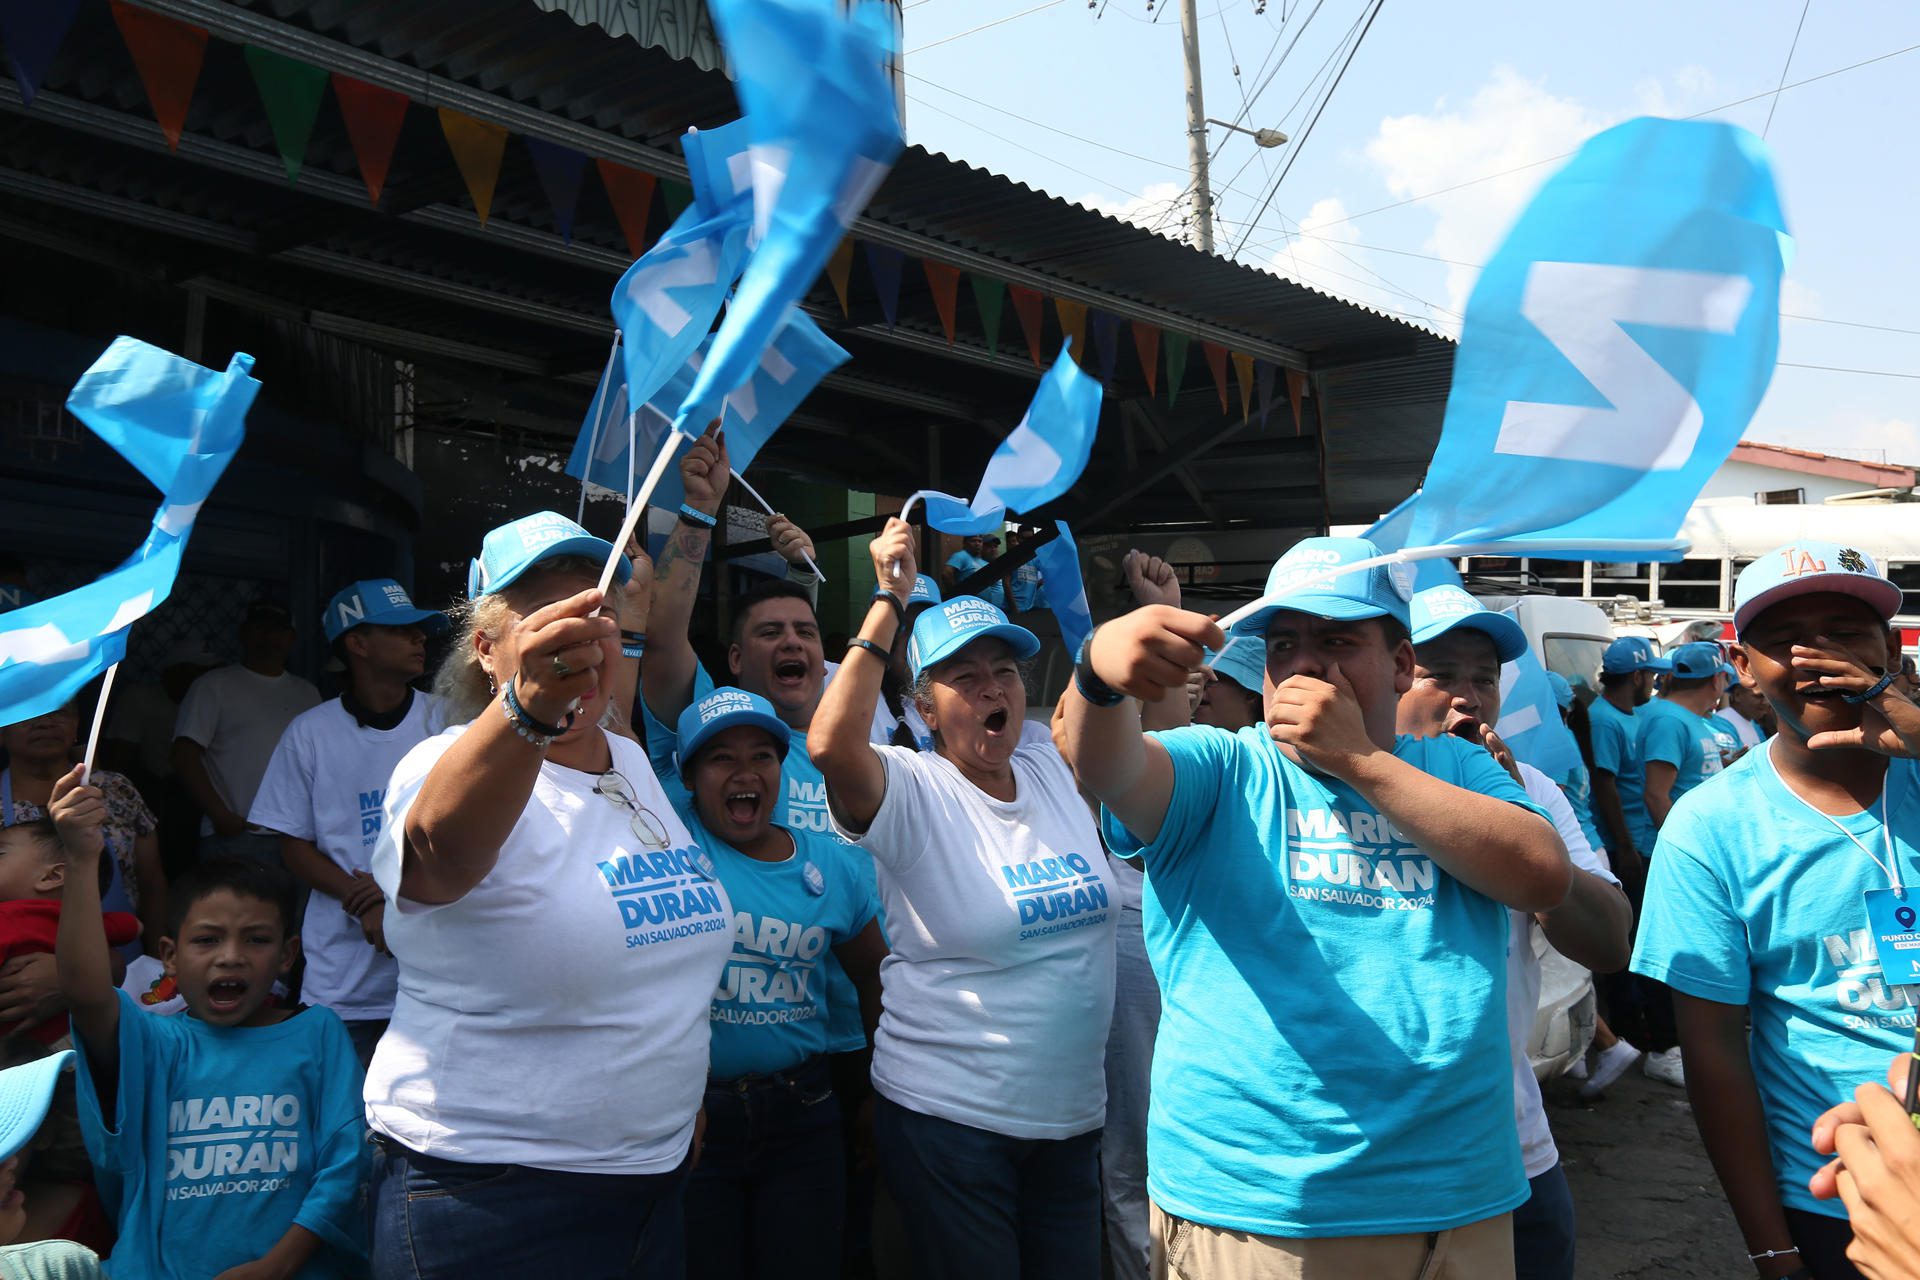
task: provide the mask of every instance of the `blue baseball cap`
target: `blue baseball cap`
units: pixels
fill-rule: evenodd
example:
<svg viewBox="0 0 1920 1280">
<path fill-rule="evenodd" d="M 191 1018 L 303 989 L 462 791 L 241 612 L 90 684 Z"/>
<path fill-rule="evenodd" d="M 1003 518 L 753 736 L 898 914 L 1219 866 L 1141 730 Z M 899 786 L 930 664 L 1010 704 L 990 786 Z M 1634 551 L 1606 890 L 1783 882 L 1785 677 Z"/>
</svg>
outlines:
<svg viewBox="0 0 1920 1280">
<path fill-rule="evenodd" d="M 1282 610 L 1301 612 L 1328 620 L 1353 621 L 1389 616 L 1410 627 L 1408 601 L 1411 596 L 1411 573 L 1397 578 L 1384 564 L 1326 579 L 1289 595 L 1289 590 L 1332 569 L 1381 556 L 1381 549 L 1365 538 L 1311 537 L 1294 544 L 1272 567 L 1258 608 L 1233 626 L 1234 635 L 1264 636 L 1273 614 Z"/>
<path fill-rule="evenodd" d="M 925 670 L 954 655 L 971 643 L 982 638 L 997 637 L 1006 641 L 1019 659 L 1030 658 L 1038 652 L 1041 643 L 1033 633 L 1009 621 L 1001 609 L 976 596 L 962 595 L 924 609 L 914 623 L 907 651 L 910 672 L 915 679 Z"/>
<path fill-rule="evenodd" d="M 1602 674 L 1617 675 L 1645 671 L 1667 672 L 1673 666 L 1669 660 L 1656 655 L 1652 641 L 1644 637 L 1626 636 L 1614 640 L 1603 653 Z"/>
<path fill-rule="evenodd" d="M 1725 664 L 1720 646 L 1712 641 L 1701 641 L 1680 645 L 1667 655 L 1674 677 L 1681 679 L 1703 679 L 1718 674 Z"/>
<path fill-rule="evenodd" d="M 1260 637 L 1235 634 L 1220 651 L 1208 651 L 1204 661 L 1219 677 L 1229 680 L 1252 693 L 1263 693 L 1266 662 L 1265 645 Z"/>
<path fill-rule="evenodd" d="M 1492 640 L 1498 662 L 1503 664 L 1515 660 L 1529 649 L 1527 637 L 1518 622 L 1509 615 L 1491 610 L 1460 586 L 1445 584 L 1418 591 L 1410 603 L 1410 631 L 1415 645 L 1424 644 L 1458 627 L 1464 627 L 1482 632 Z"/>
<path fill-rule="evenodd" d="M 470 562 L 468 593 L 469 599 L 503 590 L 541 560 L 561 556 L 580 556 L 603 564 L 615 549 L 609 541 L 593 536 L 574 521 L 554 512 L 543 511 L 511 521 L 486 533 L 480 556 Z M 616 561 L 616 581 L 625 584 L 632 570 L 624 555 Z"/>
<path fill-rule="evenodd" d="M 33 1139 L 43 1123 L 60 1076 L 76 1060 L 74 1050 L 63 1050 L 42 1058 L 0 1071 L 0 1161 L 9 1158 L 25 1148 Z"/>
<path fill-rule="evenodd" d="M 1890 620 L 1903 605 L 1902 589 L 1884 576 L 1869 553 L 1838 543 L 1808 540 L 1771 550 L 1742 569 L 1735 582 L 1733 620 L 1737 636 L 1762 611 L 1785 599 L 1813 593 L 1838 593 L 1863 600 L 1884 620 Z"/>
<path fill-rule="evenodd" d="M 942 593 L 936 581 L 928 575 L 920 574 L 916 577 L 906 602 L 909 607 L 918 604 L 936 604 L 942 601 Z"/>
<path fill-rule="evenodd" d="M 679 765 L 683 771 L 712 737 L 731 728 L 749 726 L 761 729 L 773 737 L 782 760 L 787 755 L 791 741 L 791 730 L 777 715 L 771 703 L 765 697 L 731 686 L 719 688 L 690 705 L 679 717 L 677 728 Z"/>
<path fill-rule="evenodd" d="M 322 620 L 327 642 L 331 644 L 348 631 L 360 625 L 404 626 L 413 625 L 432 635 L 445 630 L 450 623 L 444 614 L 416 607 L 403 586 L 394 579 L 358 580 L 335 594 L 327 604 Z"/>
<path fill-rule="evenodd" d="M 1574 702 L 1574 692 L 1571 684 L 1562 674 L 1548 669 L 1545 674 L 1558 708 L 1562 710 L 1569 710 Z"/>
</svg>

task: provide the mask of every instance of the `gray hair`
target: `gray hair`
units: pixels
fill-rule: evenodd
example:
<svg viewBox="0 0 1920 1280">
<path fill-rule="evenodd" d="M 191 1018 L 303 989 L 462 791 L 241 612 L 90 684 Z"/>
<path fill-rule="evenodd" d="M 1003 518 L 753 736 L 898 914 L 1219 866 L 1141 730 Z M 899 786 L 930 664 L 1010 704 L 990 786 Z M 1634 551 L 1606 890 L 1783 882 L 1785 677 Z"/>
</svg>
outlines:
<svg viewBox="0 0 1920 1280">
<path fill-rule="evenodd" d="M 433 694 L 443 702 L 448 724 L 463 724 L 474 720 L 495 697 L 494 683 L 481 664 L 475 637 L 484 634 L 491 643 L 497 641 L 515 619 L 531 604 L 527 588 L 535 575 L 528 574 L 502 590 L 456 601 L 447 611 L 456 641 L 434 676 Z M 539 562 L 540 577 L 550 573 L 578 574 L 596 578 L 603 566 L 585 557 L 561 556 Z"/>
</svg>

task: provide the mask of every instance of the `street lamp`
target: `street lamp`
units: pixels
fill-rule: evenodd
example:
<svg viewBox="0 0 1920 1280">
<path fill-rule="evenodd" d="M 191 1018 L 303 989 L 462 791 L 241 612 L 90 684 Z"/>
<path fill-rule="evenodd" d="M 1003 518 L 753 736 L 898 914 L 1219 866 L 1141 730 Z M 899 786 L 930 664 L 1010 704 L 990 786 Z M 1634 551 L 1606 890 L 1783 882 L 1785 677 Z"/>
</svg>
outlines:
<svg viewBox="0 0 1920 1280">
<path fill-rule="evenodd" d="M 1219 126 L 1228 130 L 1245 134 L 1254 138 L 1257 146 L 1264 148 L 1273 148 L 1283 145 L 1289 141 L 1289 136 L 1284 132 L 1273 129 L 1264 129 L 1252 130 L 1227 122 L 1207 117 L 1206 123 Z"/>
</svg>

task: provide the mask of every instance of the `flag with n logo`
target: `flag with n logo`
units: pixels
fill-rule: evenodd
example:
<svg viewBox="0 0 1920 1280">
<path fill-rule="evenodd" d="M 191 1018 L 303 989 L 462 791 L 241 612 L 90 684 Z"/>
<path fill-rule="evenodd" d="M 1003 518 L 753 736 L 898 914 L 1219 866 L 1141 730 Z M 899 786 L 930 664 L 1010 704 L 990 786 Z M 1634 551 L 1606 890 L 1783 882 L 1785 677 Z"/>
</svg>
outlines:
<svg viewBox="0 0 1920 1280">
<path fill-rule="evenodd" d="M 1469 300 L 1440 441 L 1405 538 L 1408 546 L 1500 544 L 1517 553 L 1600 560 L 1676 559 L 1683 547 L 1675 538 L 1691 503 L 1740 438 L 1767 388 L 1777 352 L 1779 291 L 1784 268 L 1785 223 L 1764 146 L 1749 132 L 1717 122 L 1638 119 L 1594 136 L 1539 192 L 1483 271 Z"/>
</svg>

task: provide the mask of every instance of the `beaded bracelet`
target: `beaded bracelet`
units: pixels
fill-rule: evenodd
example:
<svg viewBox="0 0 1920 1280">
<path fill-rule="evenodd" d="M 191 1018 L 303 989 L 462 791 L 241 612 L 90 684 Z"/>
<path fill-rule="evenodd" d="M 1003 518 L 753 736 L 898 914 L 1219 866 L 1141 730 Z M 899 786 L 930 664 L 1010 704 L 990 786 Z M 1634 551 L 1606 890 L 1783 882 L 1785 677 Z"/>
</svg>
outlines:
<svg viewBox="0 0 1920 1280">
<path fill-rule="evenodd" d="M 717 517 L 694 508 L 684 502 L 679 509 L 678 515 L 681 520 L 698 525 L 710 530 L 717 526 Z"/>
<path fill-rule="evenodd" d="M 517 675 L 503 689 L 502 700 L 503 712 L 516 733 L 540 749 L 544 749 L 570 728 L 577 713 L 569 711 L 564 722 L 559 726 L 548 725 L 534 718 L 524 707 L 518 698 L 516 689 Z"/>
</svg>

